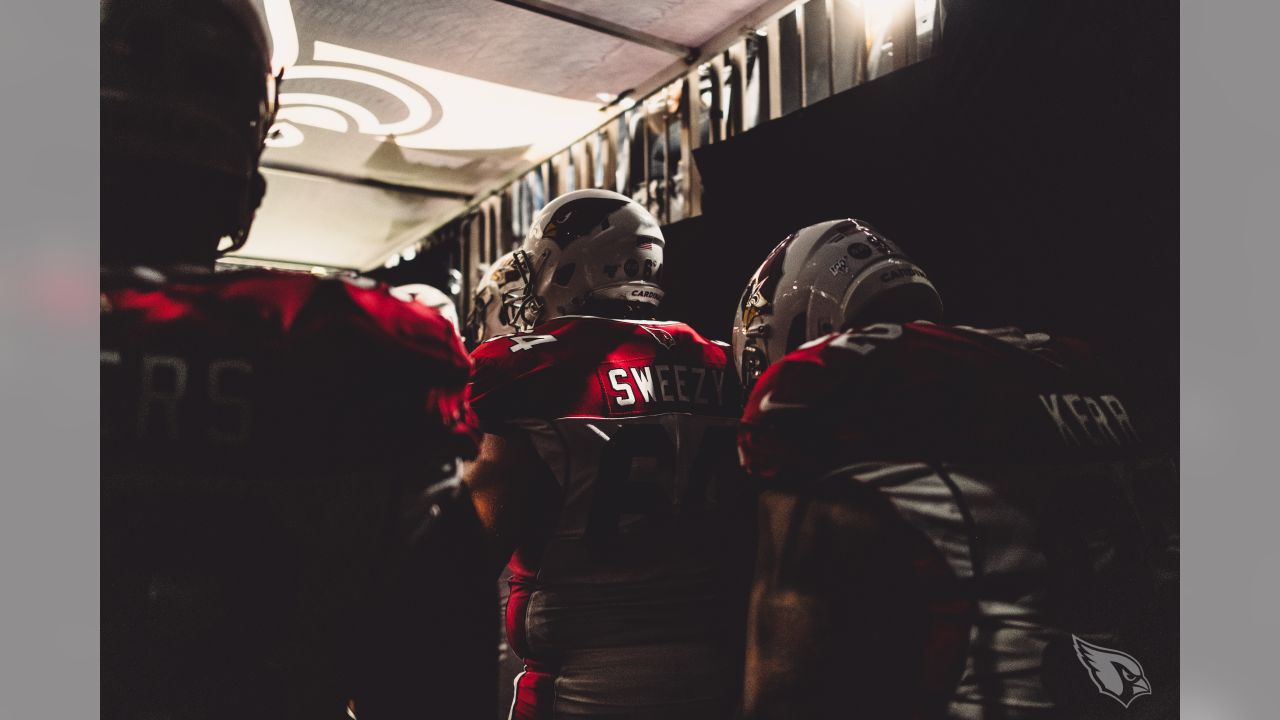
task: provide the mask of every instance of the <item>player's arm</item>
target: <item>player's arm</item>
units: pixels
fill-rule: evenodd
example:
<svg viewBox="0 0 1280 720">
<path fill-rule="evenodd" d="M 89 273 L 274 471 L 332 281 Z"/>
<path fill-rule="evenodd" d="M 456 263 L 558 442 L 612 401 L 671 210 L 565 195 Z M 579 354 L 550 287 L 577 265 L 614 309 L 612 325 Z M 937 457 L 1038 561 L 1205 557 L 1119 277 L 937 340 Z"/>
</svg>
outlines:
<svg viewBox="0 0 1280 720">
<path fill-rule="evenodd" d="M 483 437 L 478 457 L 466 467 L 464 476 L 478 514 L 490 541 L 490 558 L 495 574 L 506 564 L 515 548 L 535 535 L 554 506 L 556 484 L 527 434 L 519 431 L 501 435 L 487 432 Z"/>
<path fill-rule="evenodd" d="M 490 543 L 490 555 L 495 575 L 506 564 L 515 549 L 535 539 L 549 521 L 558 500 L 558 484 L 535 447 L 529 431 L 519 425 L 516 419 L 537 417 L 547 403 L 546 388 L 554 383 L 545 376 L 552 360 L 542 351 L 556 340 L 551 336 L 498 337 L 477 347 L 472 354 L 474 365 L 470 387 L 470 402 L 484 432 L 476 459 L 464 468 L 463 475 Z"/>
</svg>

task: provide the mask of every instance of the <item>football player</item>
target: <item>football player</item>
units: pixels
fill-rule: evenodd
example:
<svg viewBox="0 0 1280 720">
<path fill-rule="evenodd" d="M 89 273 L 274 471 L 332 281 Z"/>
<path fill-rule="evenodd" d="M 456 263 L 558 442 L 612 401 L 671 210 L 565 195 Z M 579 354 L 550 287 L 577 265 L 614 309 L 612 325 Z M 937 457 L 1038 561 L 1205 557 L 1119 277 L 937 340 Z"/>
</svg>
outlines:
<svg viewBox="0 0 1280 720">
<path fill-rule="evenodd" d="M 512 251 L 498 258 L 483 275 L 473 294 L 472 306 L 467 325 L 470 334 L 477 344 L 498 336 L 515 332 L 512 315 L 515 305 L 523 299 L 527 270 L 516 262 L 517 251 Z"/>
<path fill-rule="evenodd" d="M 746 469 L 766 484 L 761 500 L 760 550 L 750 609 L 745 705 L 751 718 L 1015 718 L 1173 717 L 1177 708 L 1176 479 L 1170 462 L 1144 443 L 1142 417 L 1082 343 L 1009 329 L 981 330 L 940 324 L 942 304 L 933 283 L 896 245 L 864 221 L 844 218 L 807 227 L 780 242 L 757 270 L 742 295 L 732 332 L 735 361 L 750 392 L 741 425 L 740 451 Z"/>
<path fill-rule="evenodd" d="M 485 433 L 479 457 L 466 476 L 485 524 L 496 540 L 495 564 L 509 562 L 512 578 L 507 614 L 508 641 L 526 665 L 516 682 L 513 718 L 721 718 L 732 712 L 740 694 L 741 614 L 752 557 L 753 508 L 736 466 L 733 443 L 741 396 L 726 346 L 706 340 L 686 324 L 652 319 L 661 298 L 664 239 L 656 220 L 633 200 L 608 190 L 582 190 L 557 198 L 539 213 L 515 261 L 529 267 L 529 281 L 511 319 L 521 333 L 498 337 L 477 347 L 471 399 Z"/>
<path fill-rule="evenodd" d="M 467 323 L 468 335 L 477 344 L 496 337 L 516 332 L 516 328 L 510 324 L 514 306 L 523 298 L 527 271 L 516 263 L 516 250 L 502 255 L 485 269 L 472 296 L 472 304 Z M 505 611 L 509 597 L 511 576 L 510 569 L 504 567 L 498 579 L 499 607 L 499 624 L 502 631 L 498 649 L 498 716 L 500 720 L 508 717 L 514 696 L 514 680 L 523 670 L 523 660 L 512 651 L 505 637 Z"/>
<path fill-rule="evenodd" d="M 439 482 L 441 467 L 456 454 L 474 454 L 477 431 L 464 397 L 470 364 L 452 327 L 434 310 L 395 298 L 373 285 L 262 271 L 213 273 L 220 242 L 234 248 L 244 241 L 265 186 L 257 168 L 277 99 L 262 22 L 250 0 L 112 0 L 103 4 L 101 19 L 102 244 L 101 357 L 102 716 L 106 718 L 344 718 L 352 701 L 360 718 L 486 717 L 494 702 L 493 585 L 484 562 L 485 538 L 465 487 Z"/>
</svg>

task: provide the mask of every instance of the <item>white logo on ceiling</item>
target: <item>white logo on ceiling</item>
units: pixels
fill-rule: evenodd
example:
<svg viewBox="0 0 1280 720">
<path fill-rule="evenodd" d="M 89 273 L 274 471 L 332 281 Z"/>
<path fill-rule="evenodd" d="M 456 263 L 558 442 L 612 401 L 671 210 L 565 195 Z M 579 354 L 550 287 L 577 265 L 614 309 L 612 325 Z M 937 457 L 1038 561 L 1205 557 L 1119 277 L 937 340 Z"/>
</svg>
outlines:
<svg viewBox="0 0 1280 720">
<path fill-rule="evenodd" d="M 305 140 L 300 125 L 344 133 L 354 128 L 358 133 L 374 136 L 394 136 L 400 141 L 413 140 L 439 123 L 443 115 L 440 103 L 429 91 L 395 71 L 396 60 L 322 41 L 314 42 L 312 59 L 315 64 L 298 65 L 299 41 L 290 0 L 263 0 L 274 48 L 272 64 L 277 70 L 284 68 L 284 79 L 327 79 L 361 83 L 389 93 L 405 106 L 404 118 L 384 123 L 369 109 L 353 101 L 321 93 L 283 92 L 279 95 L 280 108 L 266 144 L 274 148 L 296 147 Z"/>
<path fill-rule="evenodd" d="M 376 113 L 364 102 L 334 96 L 326 85 L 317 92 L 293 92 L 291 83 L 284 83 L 274 136 L 267 145 L 274 148 L 296 147 L 306 139 L 302 131 L 314 128 L 387 140 L 402 148 L 424 151 L 514 152 L 529 160 L 561 149 L 601 124 L 598 103 L 571 99 L 453 73 L 392 57 L 316 40 L 306 64 L 299 64 L 300 41 L 290 0 L 262 0 L 274 46 L 272 64 L 277 70 L 283 67 L 285 80 L 332 80 L 334 86 L 348 86 L 353 82 L 376 89 L 370 96 L 380 99 L 389 93 L 400 107 Z M 465 157 L 435 152 L 429 160 L 433 166 L 457 167 L 472 161 Z M 519 108 L 518 119 L 513 119 L 511 108 Z"/>
</svg>

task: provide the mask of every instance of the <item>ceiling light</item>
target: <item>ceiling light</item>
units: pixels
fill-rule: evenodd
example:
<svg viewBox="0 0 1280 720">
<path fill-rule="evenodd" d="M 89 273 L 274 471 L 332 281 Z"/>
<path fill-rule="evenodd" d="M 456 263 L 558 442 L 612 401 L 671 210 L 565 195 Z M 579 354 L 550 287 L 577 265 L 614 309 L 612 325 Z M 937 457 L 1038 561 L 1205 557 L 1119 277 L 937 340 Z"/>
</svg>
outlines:
<svg viewBox="0 0 1280 720">
<path fill-rule="evenodd" d="M 629 110 L 635 107 L 636 103 L 635 99 L 629 96 L 621 98 L 618 102 L 618 106 L 624 110 Z"/>
<path fill-rule="evenodd" d="M 600 92 L 595 94 L 595 96 L 600 102 L 608 104 L 612 102 L 618 98 L 615 94 L 607 92 Z"/>
<path fill-rule="evenodd" d="M 384 264 L 384 268 L 390 269 L 395 267 L 399 265 L 401 260 L 399 253 L 391 255 Z"/>
<path fill-rule="evenodd" d="M 401 256 L 405 262 L 412 261 L 416 256 L 416 247 L 410 246 L 402 251 Z"/>
</svg>

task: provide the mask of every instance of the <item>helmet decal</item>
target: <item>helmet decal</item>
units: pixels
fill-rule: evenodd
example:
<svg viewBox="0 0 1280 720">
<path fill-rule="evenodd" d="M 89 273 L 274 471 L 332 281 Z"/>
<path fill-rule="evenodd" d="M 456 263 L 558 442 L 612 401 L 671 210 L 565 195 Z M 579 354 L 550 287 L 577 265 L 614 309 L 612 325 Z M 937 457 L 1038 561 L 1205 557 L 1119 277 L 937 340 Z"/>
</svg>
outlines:
<svg viewBox="0 0 1280 720">
<path fill-rule="evenodd" d="M 661 266 L 652 259 L 645 259 L 644 262 L 642 276 L 644 280 L 653 280 L 656 270 Z"/>
<path fill-rule="evenodd" d="M 590 197 L 575 200 L 558 209 L 542 229 L 542 236 L 555 242 L 562 251 L 567 245 L 597 227 L 607 228 L 609 223 L 608 216 L 632 201 L 623 199 Z"/>
<path fill-rule="evenodd" d="M 776 246 L 766 258 L 751 280 L 748 290 L 743 296 L 741 309 L 742 328 L 749 328 L 756 317 L 772 303 L 779 281 L 788 246 L 798 236 L 794 232 Z"/>
</svg>

